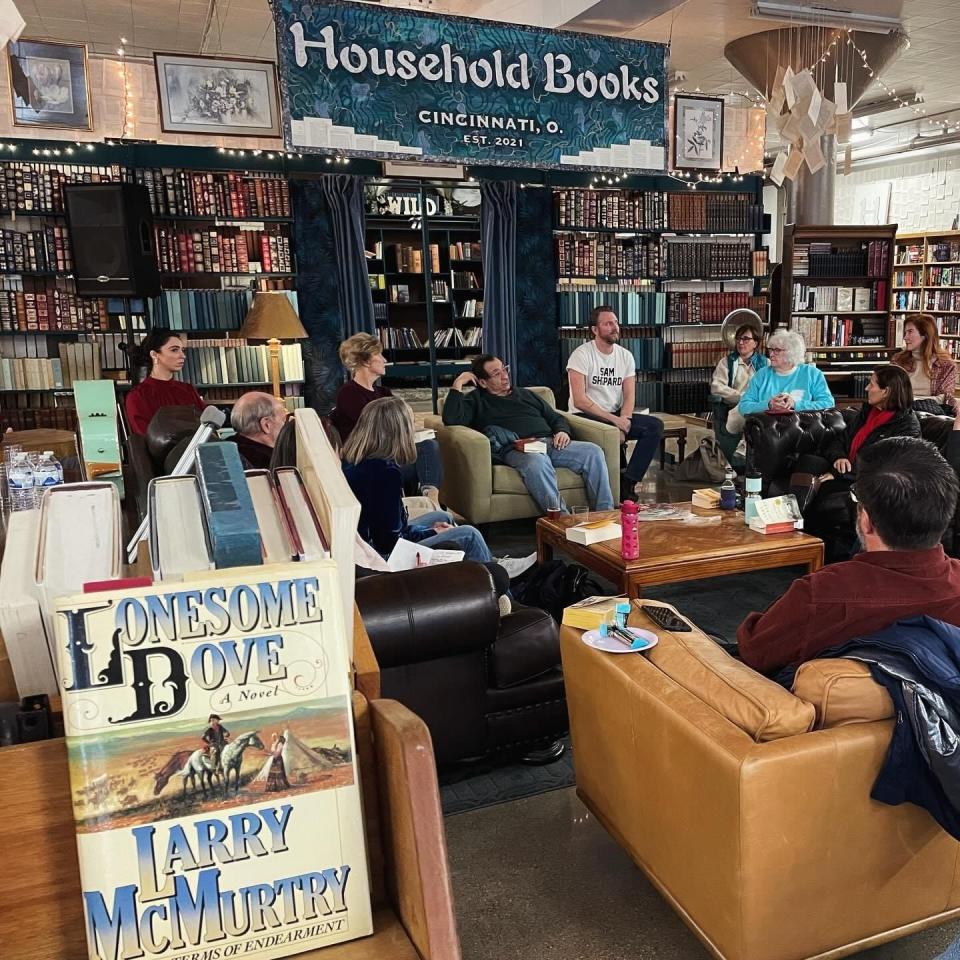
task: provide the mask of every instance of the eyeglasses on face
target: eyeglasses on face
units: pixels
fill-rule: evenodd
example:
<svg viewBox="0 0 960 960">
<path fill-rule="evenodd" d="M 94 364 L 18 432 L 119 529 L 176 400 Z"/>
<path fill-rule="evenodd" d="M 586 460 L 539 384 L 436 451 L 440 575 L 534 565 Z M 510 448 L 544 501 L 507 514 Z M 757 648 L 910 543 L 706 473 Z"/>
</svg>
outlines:
<svg viewBox="0 0 960 960">
<path fill-rule="evenodd" d="M 771 355 L 776 354 L 781 354 L 787 351 L 783 348 L 777 348 L 768 348 L 767 353 Z"/>
<path fill-rule="evenodd" d="M 510 371 L 510 364 L 504 364 L 501 368 L 489 372 L 488 377 L 500 377 L 509 375 Z"/>
<path fill-rule="evenodd" d="M 741 336 L 736 338 L 736 343 L 754 342 L 757 340 L 752 336 L 746 335 L 748 336 Z"/>
</svg>

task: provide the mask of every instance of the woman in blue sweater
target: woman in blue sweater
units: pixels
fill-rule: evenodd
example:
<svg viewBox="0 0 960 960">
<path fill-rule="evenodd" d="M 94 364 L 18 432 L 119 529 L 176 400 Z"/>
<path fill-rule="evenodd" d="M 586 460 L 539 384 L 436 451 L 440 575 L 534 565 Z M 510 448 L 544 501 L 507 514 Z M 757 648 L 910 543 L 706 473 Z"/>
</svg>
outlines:
<svg viewBox="0 0 960 960">
<path fill-rule="evenodd" d="M 464 550 L 466 560 L 490 562 L 493 558 L 481 534 L 473 526 L 454 526 L 450 514 L 440 510 L 428 513 L 410 523 L 403 501 L 402 465 L 413 463 L 416 458 L 413 417 L 409 406 L 401 398 L 389 397 L 371 401 L 363 409 L 342 451 L 344 475 L 362 507 L 358 529 L 360 537 L 386 558 L 400 537 L 433 548 Z"/>
</svg>

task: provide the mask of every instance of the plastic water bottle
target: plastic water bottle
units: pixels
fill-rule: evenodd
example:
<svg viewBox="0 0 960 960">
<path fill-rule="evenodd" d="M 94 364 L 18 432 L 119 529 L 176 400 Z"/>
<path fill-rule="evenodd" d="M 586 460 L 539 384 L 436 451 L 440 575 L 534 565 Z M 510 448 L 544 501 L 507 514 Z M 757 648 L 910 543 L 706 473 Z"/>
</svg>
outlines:
<svg viewBox="0 0 960 960">
<path fill-rule="evenodd" d="M 755 471 L 751 471 L 746 474 L 745 483 L 744 514 L 745 524 L 749 525 L 750 521 L 757 516 L 757 505 L 762 497 L 762 477 Z"/>
<path fill-rule="evenodd" d="M 44 451 L 41 459 L 34 471 L 34 486 L 38 496 L 42 496 L 42 490 L 63 483 L 63 475 L 62 468 L 59 462 L 54 456 L 53 451 Z"/>
<path fill-rule="evenodd" d="M 733 469 L 728 467 L 725 473 L 725 477 L 719 491 L 720 495 L 719 508 L 728 510 L 735 509 L 737 496 L 734 480 L 735 475 Z"/>
<path fill-rule="evenodd" d="M 11 511 L 21 511 L 34 509 L 37 505 L 34 494 L 34 471 L 26 453 L 20 453 L 17 457 L 12 466 L 8 471 L 8 484 Z"/>
<path fill-rule="evenodd" d="M 635 502 L 627 500 L 622 503 L 621 510 L 621 526 L 622 530 L 621 541 L 621 553 L 624 560 L 633 560 L 639 558 L 638 513 L 638 508 Z"/>
</svg>

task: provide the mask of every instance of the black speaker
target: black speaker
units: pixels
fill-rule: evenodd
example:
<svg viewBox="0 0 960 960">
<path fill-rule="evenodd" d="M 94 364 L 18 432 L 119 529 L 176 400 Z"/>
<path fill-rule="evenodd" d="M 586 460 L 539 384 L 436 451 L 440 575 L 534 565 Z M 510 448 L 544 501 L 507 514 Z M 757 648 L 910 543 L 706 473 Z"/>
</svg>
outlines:
<svg viewBox="0 0 960 960">
<path fill-rule="evenodd" d="M 81 296 L 151 297 L 159 294 L 161 285 L 153 243 L 153 225 L 148 193 L 144 185 L 128 183 L 65 184 L 64 193 L 73 256 L 77 293 Z"/>
</svg>

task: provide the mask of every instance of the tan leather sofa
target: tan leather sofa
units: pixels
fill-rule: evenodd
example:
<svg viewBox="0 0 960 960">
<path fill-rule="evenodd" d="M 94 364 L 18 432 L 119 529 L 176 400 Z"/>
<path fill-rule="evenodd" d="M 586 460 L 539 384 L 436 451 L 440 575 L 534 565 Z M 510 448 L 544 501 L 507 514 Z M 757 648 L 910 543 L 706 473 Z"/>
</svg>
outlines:
<svg viewBox="0 0 960 960">
<path fill-rule="evenodd" d="M 846 661 L 816 661 L 802 669 L 794 689 L 808 699 L 799 698 L 729 657 L 701 633 L 673 634 L 661 630 L 638 611 L 631 622 L 658 633 L 660 644 L 645 654 L 610 655 L 584 645 L 580 632 L 565 626 L 560 637 L 579 795 L 715 957 L 731 960 L 793 960 L 844 956 L 960 916 L 960 846 L 924 810 L 908 804 L 893 808 L 868 798 L 886 754 L 892 727 L 892 703 L 862 665 Z"/>
<path fill-rule="evenodd" d="M 482 433 L 465 427 L 444 425 L 440 416 L 427 416 L 424 422 L 425 427 L 435 430 L 440 446 L 444 475 L 440 498 L 443 503 L 474 525 L 520 518 L 540 516 L 541 512 L 527 492 L 519 475 L 513 468 L 500 464 L 493 465 L 489 440 Z M 559 411 L 569 422 L 571 439 L 596 443 L 604 450 L 614 502 L 619 504 L 620 490 L 620 463 L 619 432 L 616 427 Z M 559 491 L 569 506 L 588 504 L 584 486 L 578 475 L 564 467 L 557 470 Z M 553 391 L 545 387 L 529 387 L 551 406 L 556 407 Z"/>
</svg>

